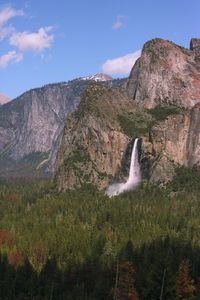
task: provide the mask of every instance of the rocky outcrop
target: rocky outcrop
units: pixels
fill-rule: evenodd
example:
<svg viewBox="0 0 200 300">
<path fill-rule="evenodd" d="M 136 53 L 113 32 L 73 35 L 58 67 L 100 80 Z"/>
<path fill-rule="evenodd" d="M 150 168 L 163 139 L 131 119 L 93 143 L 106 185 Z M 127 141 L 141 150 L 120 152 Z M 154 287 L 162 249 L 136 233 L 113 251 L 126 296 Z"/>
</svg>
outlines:
<svg viewBox="0 0 200 300">
<path fill-rule="evenodd" d="M 190 168 L 194 166 L 200 167 L 200 122 L 199 124 L 200 116 L 200 105 L 198 104 L 190 110 L 183 110 L 180 114 L 168 117 L 166 120 L 155 125 L 148 134 L 143 137 L 142 154 L 142 159 L 148 159 L 151 163 L 150 165 L 149 176 L 151 183 L 160 182 L 166 183 L 174 177 L 176 167 L 181 166 L 185 166 Z"/>
<path fill-rule="evenodd" d="M 74 188 L 84 183 L 90 183 L 94 184 L 101 189 L 106 188 L 110 182 L 126 178 L 129 169 L 132 145 L 132 138 L 137 136 L 141 138 L 141 145 L 139 145 L 140 159 L 143 179 L 147 179 L 152 183 L 160 183 L 164 184 L 172 180 L 178 166 L 185 166 L 190 168 L 194 166 L 200 167 L 200 105 L 197 105 L 190 110 L 182 109 L 175 114 L 170 114 L 163 120 L 158 120 L 152 116 L 152 110 L 146 111 L 141 109 L 138 105 L 131 101 L 123 94 L 112 90 L 104 91 L 97 97 L 98 103 L 93 102 L 98 92 L 95 89 L 90 92 L 92 110 L 87 110 L 89 106 L 88 101 L 83 100 L 76 113 L 74 113 L 67 119 L 63 138 L 56 162 L 56 182 L 60 190 L 64 190 Z M 130 119 L 126 122 L 133 122 L 133 131 L 130 136 L 121 123 L 119 116 L 123 116 L 127 117 L 127 111 L 129 117 L 140 120 L 139 127 Z M 103 111 L 102 102 L 105 105 L 107 113 Z M 116 103 L 113 102 L 112 97 L 115 97 Z"/>
<path fill-rule="evenodd" d="M 78 110 L 67 118 L 63 137 L 56 161 L 55 174 L 55 179 L 60 190 L 72 189 L 79 186 L 84 183 L 92 183 L 96 185 L 101 189 L 106 187 L 110 181 L 117 173 L 120 169 L 124 154 L 131 139 L 122 131 L 119 122 L 118 115 L 123 113 L 136 111 L 134 102 L 130 101 L 125 94 L 116 89 L 112 89 L 95 85 L 91 85 L 86 91 L 79 106 Z"/>
<path fill-rule="evenodd" d="M 175 172 L 175 167 L 183 165 L 187 167 L 199 166 L 200 158 L 200 127 L 199 123 L 200 115 L 199 109 L 200 97 L 200 62 L 199 58 L 200 50 L 200 39 L 192 39 L 190 45 L 190 50 L 179 46 L 171 42 L 160 39 L 154 39 L 144 45 L 141 57 L 138 60 L 132 70 L 126 86 L 128 94 L 131 98 L 145 107 L 150 108 L 161 106 L 168 106 L 181 107 L 180 113 L 169 116 L 163 121 L 157 122 L 143 138 L 143 154 L 142 159 L 149 162 L 149 178 L 151 182 L 166 182 L 172 179 Z"/>
<path fill-rule="evenodd" d="M 133 100 L 142 101 L 146 107 L 153 107 L 158 104 L 167 103 L 189 108 L 193 107 L 196 103 L 200 102 L 200 61 L 196 59 L 195 52 L 198 48 L 199 42 L 198 40 L 192 40 L 191 44 L 191 48 L 193 51 L 186 49 L 166 40 L 158 39 L 154 39 L 144 45 L 141 56 L 137 61 L 132 70 L 126 87 L 128 94 Z"/>
<path fill-rule="evenodd" d="M 190 50 L 191 50 L 197 53 L 200 52 L 200 39 L 194 38 L 192 38 L 190 44 Z"/>
<path fill-rule="evenodd" d="M 80 101 L 80 96 L 89 83 L 89 81 L 74 80 L 74 81 L 48 85 L 41 88 L 31 90 L 9 103 L 1 107 L 0 112 L 0 159 L 1 171 L 3 168 L 6 172 L 15 167 L 16 162 L 19 162 L 26 157 L 38 156 L 38 165 L 45 160 L 45 164 L 42 164 L 44 170 L 48 165 L 48 169 L 52 170 L 55 157 L 54 153 L 59 144 L 59 139 L 63 129 L 66 116 L 68 113 L 75 110 Z M 50 162 L 47 160 L 50 155 Z M 10 162 L 12 162 L 12 168 L 10 163 Z"/>
<path fill-rule="evenodd" d="M 111 80 L 111 78 L 103 74 L 96 75 L 84 80 L 82 78 L 56 84 L 51 84 L 40 88 L 34 89 L 25 93 L 16 99 L 0 108 L 0 169 L 5 174 L 18 174 L 25 160 L 29 162 L 34 161 L 34 167 L 23 167 L 21 171 L 32 174 L 39 171 L 52 172 L 54 168 L 54 164 L 58 148 L 62 137 L 65 119 L 68 114 L 76 109 L 80 101 L 81 96 L 86 87 L 98 79 L 98 83 L 113 86 L 119 86 L 122 84 L 120 80 Z M 108 78 L 110 81 L 104 81 Z"/>
</svg>

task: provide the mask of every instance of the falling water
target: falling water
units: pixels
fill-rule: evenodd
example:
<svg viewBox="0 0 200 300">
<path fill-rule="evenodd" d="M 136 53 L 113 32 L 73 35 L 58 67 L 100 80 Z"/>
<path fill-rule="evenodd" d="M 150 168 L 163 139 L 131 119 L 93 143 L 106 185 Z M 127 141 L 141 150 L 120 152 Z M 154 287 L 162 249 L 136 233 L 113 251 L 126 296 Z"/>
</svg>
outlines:
<svg viewBox="0 0 200 300">
<path fill-rule="evenodd" d="M 137 146 L 138 142 L 138 138 L 136 138 L 134 142 L 133 148 L 132 150 L 130 167 L 129 172 L 129 176 L 126 182 L 124 183 L 116 183 L 109 186 L 106 192 L 106 193 L 109 197 L 113 197 L 118 195 L 127 191 L 133 190 L 136 186 L 137 187 L 141 180 L 140 165 L 139 166 L 138 155 L 138 151 Z"/>
</svg>

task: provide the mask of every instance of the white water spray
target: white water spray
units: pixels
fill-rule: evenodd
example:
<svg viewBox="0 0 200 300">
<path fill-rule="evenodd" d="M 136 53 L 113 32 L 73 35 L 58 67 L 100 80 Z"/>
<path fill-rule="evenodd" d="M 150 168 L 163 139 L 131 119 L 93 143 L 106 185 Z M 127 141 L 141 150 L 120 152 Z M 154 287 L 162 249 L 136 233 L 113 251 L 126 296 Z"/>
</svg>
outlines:
<svg viewBox="0 0 200 300">
<path fill-rule="evenodd" d="M 141 176 L 140 167 L 138 159 L 138 149 L 137 151 L 138 138 L 136 138 L 134 142 L 133 148 L 132 150 L 130 167 L 129 172 L 129 176 L 126 182 L 124 183 L 116 183 L 109 186 L 106 192 L 106 193 L 109 197 L 113 197 L 125 192 L 128 191 L 132 190 L 138 186 L 141 180 Z"/>
</svg>

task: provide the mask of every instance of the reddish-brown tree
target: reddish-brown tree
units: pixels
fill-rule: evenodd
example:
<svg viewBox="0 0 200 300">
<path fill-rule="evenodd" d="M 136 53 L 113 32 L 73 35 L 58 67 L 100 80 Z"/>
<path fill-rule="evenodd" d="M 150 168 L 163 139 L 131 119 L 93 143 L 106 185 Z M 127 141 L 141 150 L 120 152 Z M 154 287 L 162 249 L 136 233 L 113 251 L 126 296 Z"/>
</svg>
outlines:
<svg viewBox="0 0 200 300">
<path fill-rule="evenodd" d="M 6 198 L 7 201 L 14 202 L 19 202 L 21 200 L 21 196 L 18 194 L 9 194 Z"/>
<path fill-rule="evenodd" d="M 129 261 L 120 261 L 122 262 L 118 262 L 116 273 L 116 278 L 115 287 L 113 290 L 114 296 L 113 300 L 138 300 L 138 294 L 135 287 L 134 282 L 134 278 L 135 274 L 134 269 L 132 265 Z"/>
<path fill-rule="evenodd" d="M 11 247 L 12 246 L 14 242 L 14 238 L 13 234 L 9 231 L 4 229 L 0 229 L 0 248 L 1 246 L 5 246 L 5 245 L 9 247 Z"/>
<path fill-rule="evenodd" d="M 191 277 L 189 273 L 189 262 L 185 260 L 183 261 L 182 261 L 179 267 L 178 273 L 176 281 L 176 299 L 179 300 L 190 300 L 194 299 L 195 295 L 196 288 L 195 287 L 194 281 Z"/>
<path fill-rule="evenodd" d="M 9 253 L 8 254 L 8 260 L 9 264 L 15 267 L 17 267 L 21 264 L 23 259 L 22 256 L 21 252 L 18 250 L 14 250 L 16 251 L 13 251 Z"/>
</svg>

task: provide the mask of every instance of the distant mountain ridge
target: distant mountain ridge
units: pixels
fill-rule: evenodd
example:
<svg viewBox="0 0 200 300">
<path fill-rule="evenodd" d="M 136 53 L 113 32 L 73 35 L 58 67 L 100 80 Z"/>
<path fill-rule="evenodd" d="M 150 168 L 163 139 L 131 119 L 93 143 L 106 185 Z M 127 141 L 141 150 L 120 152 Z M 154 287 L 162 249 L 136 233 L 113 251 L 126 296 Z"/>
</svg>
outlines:
<svg viewBox="0 0 200 300">
<path fill-rule="evenodd" d="M 0 167 L 4 174 L 12 175 L 13 174 L 43 174 L 47 171 L 51 172 L 53 169 L 58 147 L 61 139 L 65 121 L 67 115 L 75 110 L 80 102 L 82 93 L 92 83 L 96 82 L 95 78 L 102 79 L 98 84 L 108 84 L 109 86 L 118 86 L 124 84 L 124 80 L 109 80 L 108 83 L 105 80 L 106 76 L 96 75 L 84 80 L 79 78 L 69 81 L 46 85 L 40 88 L 36 88 L 26 92 L 6 105 L 1 106 L 0 111 Z"/>
<path fill-rule="evenodd" d="M 8 96 L 1 94 L 0 95 L 0 106 L 4 104 L 9 102 L 11 100 Z"/>
<path fill-rule="evenodd" d="M 96 82 L 103 82 L 112 80 L 114 79 L 110 76 L 106 74 L 101 73 L 97 73 L 97 74 L 89 76 L 79 78 L 82 80 L 92 80 Z"/>
</svg>

